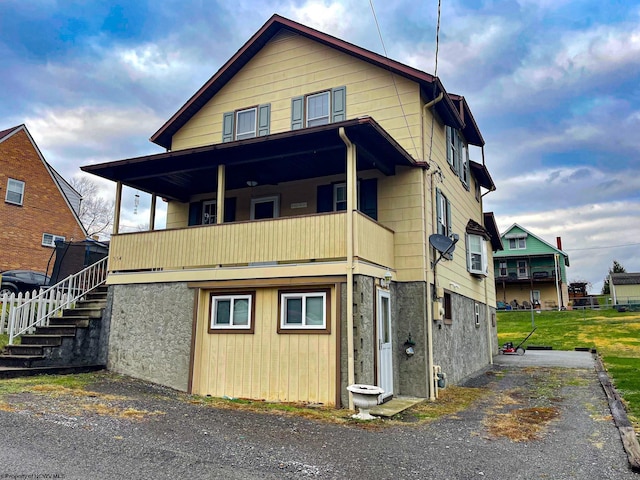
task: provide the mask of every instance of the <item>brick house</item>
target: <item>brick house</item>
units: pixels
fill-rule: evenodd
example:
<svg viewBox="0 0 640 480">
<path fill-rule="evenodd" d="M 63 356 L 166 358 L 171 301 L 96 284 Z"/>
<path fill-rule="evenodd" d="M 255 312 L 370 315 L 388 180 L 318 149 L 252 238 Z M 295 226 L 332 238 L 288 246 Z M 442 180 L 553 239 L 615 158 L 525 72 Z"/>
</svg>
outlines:
<svg viewBox="0 0 640 480">
<path fill-rule="evenodd" d="M 24 124 L 15 127 L 0 131 L 0 204 L 0 270 L 23 269 L 45 271 L 54 249 L 56 240 L 83 240 L 86 236 L 86 232 L 77 214 L 80 205 L 81 197 L 46 161 Z"/>
</svg>

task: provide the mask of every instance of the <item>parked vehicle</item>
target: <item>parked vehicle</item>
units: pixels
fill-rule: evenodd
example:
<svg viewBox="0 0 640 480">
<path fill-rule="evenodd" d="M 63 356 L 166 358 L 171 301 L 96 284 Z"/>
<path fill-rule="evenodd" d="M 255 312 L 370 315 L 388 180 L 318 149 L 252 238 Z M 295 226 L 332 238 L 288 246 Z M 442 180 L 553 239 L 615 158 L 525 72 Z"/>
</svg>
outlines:
<svg viewBox="0 0 640 480">
<path fill-rule="evenodd" d="M 24 293 L 38 289 L 49 284 L 50 278 L 46 275 L 44 273 L 26 270 L 8 270 L 6 271 L 0 272 L 0 295 L 16 293 Z"/>
</svg>

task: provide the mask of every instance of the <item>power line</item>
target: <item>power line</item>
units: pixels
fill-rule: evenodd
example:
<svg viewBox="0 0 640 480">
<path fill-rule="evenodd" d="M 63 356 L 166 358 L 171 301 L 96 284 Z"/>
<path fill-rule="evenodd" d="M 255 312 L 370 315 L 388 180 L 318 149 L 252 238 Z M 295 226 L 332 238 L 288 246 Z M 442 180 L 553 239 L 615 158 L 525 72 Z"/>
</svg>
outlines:
<svg viewBox="0 0 640 480">
<path fill-rule="evenodd" d="M 577 248 L 567 249 L 563 249 L 563 251 L 575 251 L 596 250 L 626 247 L 632 246 L 636 246 L 640 245 L 640 243 L 628 243 L 630 244 L 612 245 L 608 245 L 595 247 Z"/>
<path fill-rule="evenodd" d="M 391 70 L 389 63 L 387 63 L 387 67 L 391 75 L 391 77 L 402 114 L 413 146 L 413 148 L 416 153 L 416 157 L 419 158 L 419 151 L 416 146 L 409 125 L 406 114 L 404 110 L 403 106 L 393 72 Z M 386 48 L 382 35 L 373 3 L 373 0 L 369 0 L 370 5 L 379 37 L 381 42 L 385 58 L 389 60 Z"/>
</svg>

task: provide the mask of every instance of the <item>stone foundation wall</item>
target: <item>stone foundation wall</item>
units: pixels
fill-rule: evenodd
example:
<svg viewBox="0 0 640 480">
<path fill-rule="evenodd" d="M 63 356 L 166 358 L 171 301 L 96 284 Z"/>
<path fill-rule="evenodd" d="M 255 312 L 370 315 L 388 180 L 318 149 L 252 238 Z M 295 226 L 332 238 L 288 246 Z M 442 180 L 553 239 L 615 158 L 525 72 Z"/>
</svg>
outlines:
<svg viewBox="0 0 640 480">
<path fill-rule="evenodd" d="M 117 285 L 110 287 L 110 303 L 111 313 L 108 358 L 108 369 L 113 371 L 149 381 L 183 391 L 188 390 L 190 354 L 194 313 L 194 291 L 188 288 L 185 283 L 167 283 L 163 284 Z"/>
</svg>

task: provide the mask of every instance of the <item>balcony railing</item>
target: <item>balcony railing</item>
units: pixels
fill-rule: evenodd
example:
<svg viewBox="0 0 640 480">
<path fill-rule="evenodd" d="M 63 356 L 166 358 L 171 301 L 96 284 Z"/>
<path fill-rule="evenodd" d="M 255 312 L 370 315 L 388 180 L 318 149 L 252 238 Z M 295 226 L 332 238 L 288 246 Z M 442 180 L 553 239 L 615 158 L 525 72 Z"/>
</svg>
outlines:
<svg viewBox="0 0 640 480">
<path fill-rule="evenodd" d="M 528 267 L 525 273 L 521 269 L 514 267 L 510 267 L 506 269 L 502 268 L 495 268 L 495 277 L 497 280 L 511 282 L 535 280 L 534 281 L 555 281 L 556 276 L 554 265 L 542 266 Z"/>
<path fill-rule="evenodd" d="M 344 260 L 347 254 L 346 232 L 347 212 L 340 212 L 254 221 L 115 235 L 111 238 L 109 272 L 120 272 L 176 270 L 320 261 Z M 394 257 L 394 233 L 357 211 L 354 216 L 355 257 L 393 269 Z"/>
</svg>

